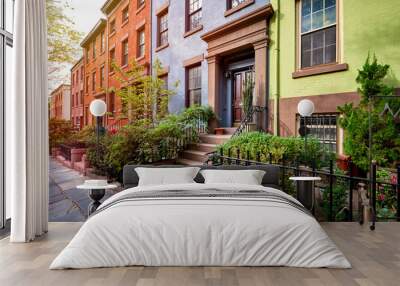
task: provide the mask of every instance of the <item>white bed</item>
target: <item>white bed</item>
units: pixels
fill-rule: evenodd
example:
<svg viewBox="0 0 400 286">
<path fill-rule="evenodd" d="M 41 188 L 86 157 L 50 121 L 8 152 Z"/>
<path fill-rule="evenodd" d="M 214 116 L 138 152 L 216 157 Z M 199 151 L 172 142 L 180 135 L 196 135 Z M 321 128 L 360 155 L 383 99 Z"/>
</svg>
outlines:
<svg viewBox="0 0 400 286">
<path fill-rule="evenodd" d="M 201 184 L 193 183 L 158 186 L 147 186 L 131 188 L 111 197 L 100 206 L 98 213 L 88 219 L 70 243 L 52 263 L 50 269 L 109 267 L 141 265 L 148 266 L 276 266 L 349 268 L 352 266 L 313 217 L 290 204 L 261 198 L 228 196 L 224 197 L 200 197 L 182 196 L 120 200 L 145 191 L 162 192 L 175 190 L 207 193 L 210 189 L 225 192 L 252 190 L 265 192 L 270 195 L 284 197 L 294 203 L 298 203 L 295 199 L 278 190 L 261 186 L 232 184 Z"/>
</svg>

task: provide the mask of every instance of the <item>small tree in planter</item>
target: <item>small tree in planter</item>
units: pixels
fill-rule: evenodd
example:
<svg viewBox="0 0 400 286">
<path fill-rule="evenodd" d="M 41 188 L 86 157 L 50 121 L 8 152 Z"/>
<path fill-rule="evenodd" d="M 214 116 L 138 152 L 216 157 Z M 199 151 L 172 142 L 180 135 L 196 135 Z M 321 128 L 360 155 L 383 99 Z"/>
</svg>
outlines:
<svg viewBox="0 0 400 286">
<path fill-rule="evenodd" d="M 161 62 L 157 59 L 153 66 L 154 75 L 146 75 L 143 66 L 134 61 L 132 62 L 128 71 L 125 71 L 114 63 L 112 64 L 117 75 L 116 77 L 122 87 L 118 90 L 113 89 L 117 96 L 121 97 L 123 108 L 123 116 L 128 117 L 130 122 L 146 119 L 151 125 L 165 117 L 168 113 L 168 105 L 169 99 L 176 93 L 175 90 L 179 83 L 178 81 L 173 84 L 174 89 L 169 89 L 168 88 L 166 83 L 157 75 L 160 75 L 162 70 Z"/>
<path fill-rule="evenodd" d="M 346 154 L 350 156 L 355 165 L 365 172 L 369 170 L 369 116 L 371 116 L 372 136 L 373 145 L 371 151 L 372 159 L 376 160 L 380 166 L 394 166 L 400 159 L 400 124 L 399 119 L 389 115 L 383 115 L 382 112 L 387 102 L 395 112 L 400 109 L 400 100 L 396 99 L 392 99 L 378 98 L 381 96 L 392 95 L 394 91 L 393 87 L 386 84 L 386 80 L 389 69 L 388 65 L 379 64 L 375 56 L 371 60 L 369 55 L 358 75 L 356 81 L 360 86 L 358 90 L 361 96 L 360 106 L 356 106 L 352 103 L 337 107 L 342 116 L 339 120 L 339 124 L 345 131 L 344 149 Z"/>
</svg>

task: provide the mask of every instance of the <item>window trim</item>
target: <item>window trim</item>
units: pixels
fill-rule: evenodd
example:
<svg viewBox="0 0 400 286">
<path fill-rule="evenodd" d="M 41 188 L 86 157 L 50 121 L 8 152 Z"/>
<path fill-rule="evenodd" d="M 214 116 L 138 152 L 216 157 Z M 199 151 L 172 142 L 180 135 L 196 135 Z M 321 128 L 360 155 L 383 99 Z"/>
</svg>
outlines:
<svg viewBox="0 0 400 286">
<path fill-rule="evenodd" d="M 96 92 L 96 70 L 94 70 L 93 72 L 92 70 L 92 75 L 91 88 L 91 92 L 94 93 Z"/>
<path fill-rule="evenodd" d="M 125 25 L 125 24 L 129 22 L 130 15 L 129 14 L 130 14 L 129 11 L 129 4 L 128 4 L 122 9 L 121 14 L 121 18 L 122 24 L 121 22 L 121 27 Z M 124 13 L 126 12 L 128 13 L 127 17 L 128 18 L 124 19 Z"/>
<path fill-rule="evenodd" d="M 191 30 L 190 20 L 190 16 L 199 12 L 200 10 L 202 13 L 203 7 L 203 5 L 198 9 L 190 14 L 189 12 L 190 8 L 189 9 L 190 4 L 190 0 L 185 0 L 185 30 L 184 37 L 190 36 L 191 35 L 203 29 L 203 27 L 202 23 L 198 24 L 200 25 L 196 27 L 192 29 Z M 202 19 L 203 21 L 203 16 Z"/>
<path fill-rule="evenodd" d="M 121 67 L 123 68 L 127 66 L 128 66 L 129 62 L 129 41 L 128 37 L 125 37 L 125 38 L 121 40 Z M 126 54 L 125 56 L 125 52 L 124 48 L 125 42 L 127 48 Z M 125 57 L 126 55 L 126 62 L 124 62 Z"/>
<path fill-rule="evenodd" d="M 102 64 L 100 67 L 100 88 L 104 88 L 104 85 L 106 81 L 106 75 L 105 64 Z"/>
<path fill-rule="evenodd" d="M 157 14 L 157 30 L 156 51 L 159 51 L 161 47 L 162 48 L 166 48 L 169 44 L 169 37 L 168 39 L 169 33 L 169 20 L 168 18 L 169 14 L 168 7 L 165 9 Z M 161 20 L 163 17 L 167 17 L 167 28 L 163 31 L 161 31 Z M 161 33 L 163 33 L 166 32 L 167 34 L 167 42 L 163 44 L 161 44 Z"/>
<path fill-rule="evenodd" d="M 136 60 L 140 60 L 144 58 L 146 54 L 146 41 L 145 28 L 144 26 L 138 29 L 137 30 L 137 35 L 136 56 Z M 143 33 L 144 37 L 144 41 L 142 45 L 140 42 L 140 34 Z M 141 48 L 143 45 L 143 54 L 140 54 Z"/>
<path fill-rule="evenodd" d="M 198 61 L 200 62 L 193 63 L 185 66 L 185 107 L 190 107 L 190 98 L 189 79 L 189 70 L 195 68 L 200 68 L 201 84 L 202 84 L 203 77 L 202 70 L 202 61 Z M 202 85 L 200 85 L 201 95 L 202 97 Z"/>
<path fill-rule="evenodd" d="M 115 62 L 116 56 L 116 49 L 114 45 L 110 50 L 109 48 L 109 53 L 108 57 L 109 61 L 109 74 L 114 74 L 115 72 L 114 68 L 112 67 L 112 63 Z M 113 57 L 111 57 L 111 53 L 113 53 Z"/>
<path fill-rule="evenodd" d="M 345 63 L 341 63 L 341 56 L 340 21 L 340 12 L 341 2 L 340 0 L 336 0 L 336 24 L 332 25 L 319 29 L 320 31 L 329 27 L 336 26 L 336 61 L 331 63 L 316 65 L 309 67 L 301 68 L 301 35 L 302 37 L 301 28 L 301 4 L 303 0 L 296 0 L 295 6 L 296 14 L 295 12 L 296 32 L 295 38 L 296 46 L 295 70 L 292 74 L 292 78 L 299 78 L 309 76 L 322 74 L 327 73 L 344 71 L 348 69 L 348 65 Z M 315 30 L 314 32 L 319 30 Z"/>
<path fill-rule="evenodd" d="M 111 37 L 116 34 L 116 18 L 115 18 L 111 20 L 110 19 L 108 30 L 109 28 L 109 37 Z"/>
</svg>

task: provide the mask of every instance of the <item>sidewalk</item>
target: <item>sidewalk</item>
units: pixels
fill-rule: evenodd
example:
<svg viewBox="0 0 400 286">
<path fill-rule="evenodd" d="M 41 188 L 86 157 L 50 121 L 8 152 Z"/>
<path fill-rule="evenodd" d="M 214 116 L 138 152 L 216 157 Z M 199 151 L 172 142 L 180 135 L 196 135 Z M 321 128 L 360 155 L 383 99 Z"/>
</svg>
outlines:
<svg viewBox="0 0 400 286">
<path fill-rule="evenodd" d="M 87 217 L 87 209 L 91 200 L 88 196 L 88 190 L 80 190 L 75 187 L 81 184 L 86 180 L 91 178 L 80 175 L 77 171 L 66 168 L 55 160 L 50 157 L 49 176 L 49 222 L 78 222 L 85 221 Z M 107 198 L 116 193 L 116 190 L 107 190 L 103 201 Z"/>
</svg>

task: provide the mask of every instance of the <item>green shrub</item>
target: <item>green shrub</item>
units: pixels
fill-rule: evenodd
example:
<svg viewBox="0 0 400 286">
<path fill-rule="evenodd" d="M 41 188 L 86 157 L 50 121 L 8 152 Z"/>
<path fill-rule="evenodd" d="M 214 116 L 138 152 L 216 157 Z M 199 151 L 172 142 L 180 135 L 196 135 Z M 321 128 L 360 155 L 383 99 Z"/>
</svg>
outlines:
<svg viewBox="0 0 400 286">
<path fill-rule="evenodd" d="M 183 140 L 194 141 L 198 139 L 198 134 L 194 131 L 188 139 L 186 129 L 194 127 L 196 120 L 200 115 L 206 120 L 215 116 L 209 107 L 200 107 L 198 106 L 189 108 L 177 115 L 172 114 L 165 117 L 156 124 L 151 120 L 146 119 L 138 120 L 133 123 L 126 125 L 114 134 L 107 134 L 101 137 L 99 148 L 97 146 L 93 128 L 92 132 L 93 136 L 87 136 L 88 140 L 88 158 L 91 164 L 99 174 L 106 175 L 111 178 L 121 179 L 123 167 L 127 164 L 145 164 L 163 160 L 175 159 L 183 146 Z"/>
<path fill-rule="evenodd" d="M 50 119 L 49 122 L 49 146 L 51 151 L 51 148 L 57 147 L 61 144 L 65 143 L 72 135 L 73 133 L 73 129 L 72 125 L 70 121 L 55 119 Z"/>
<path fill-rule="evenodd" d="M 394 167 L 400 160 L 400 121 L 391 114 L 381 114 L 387 102 L 395 114 L 400 108 L 400 101 L 396 99 L 378 98 L 382 96 L 392 95 L 394 89 L 386 84 L 386 79 L 390 66 L 378 64 L 376 57 L 373 57 L 372 62 L 369 56 L 359 73 L 356 81 L 360 85 L 359 92 L 361 95 L 361 102 L 357 107 L 351 103 L 337 108 L 342 115 L 339 121 L 339 125 L 344 129 L 345 138 L 344 143 L 344 150 L 346 154 L 351 156 L 353 162 L 364 171 L 368 171 L 370 165 L 369 154 L 369 116 L 371 116 L 372 138 L 371 159 L 376 160 L 379 166 L 388 167 Z M 371 106 L 371 113 L 369 110 Z"/>
<path fill-rule="evenodd" d="M 243 159 L 247 159 L 247 153 L 249 156 L 250 160 L 257 160 L 258 155 L 261 162 L 269 162 L 270 160 L 274 163 L 280 162 L 283 160 L 288 164 L 294 164 L 298 163 L 311 165 L 315 159 L 316 167 L 328 166 L 328 160 L 333 156 L 324 150 L 322 144 L 314 138 L 308 138 L 306 149 L 304 139 L 292 137 L 280 137 L 261 132 L 247 132 L 231 139 L 218 147 L 219 151 L 223 150 L 224 154 L 228 154 L 229 150 L 231 151 L 231 156 L 236 157 L 237 150 L 240 150 L 240 157 Z"/>
</svg>

